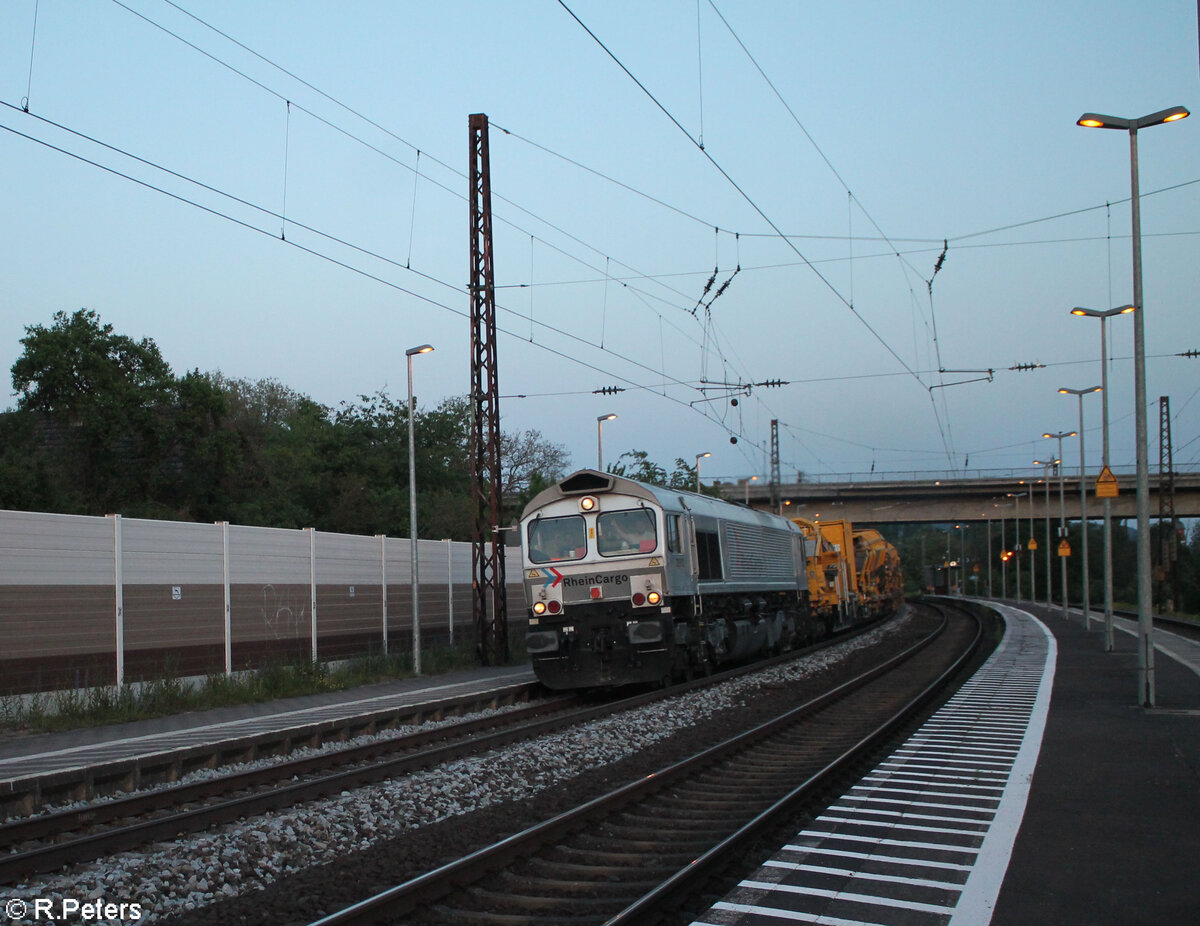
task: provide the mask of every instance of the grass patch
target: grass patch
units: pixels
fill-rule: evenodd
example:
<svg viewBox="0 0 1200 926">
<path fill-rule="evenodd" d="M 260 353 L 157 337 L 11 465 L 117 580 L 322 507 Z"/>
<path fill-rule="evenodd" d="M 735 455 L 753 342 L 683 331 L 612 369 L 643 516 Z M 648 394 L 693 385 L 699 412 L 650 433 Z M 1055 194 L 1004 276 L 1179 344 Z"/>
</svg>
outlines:
<svg viewBox="0 0 1200 926">
<path fill-rule="evenodd" d="M 121 723 L 207 709 L 338 691 L 413 676 L 411 653 L 372 652 L 331 666 L 306 660 L 287 663 L 274 663 L 229 676 L 220 673 L 208 675 L 195 685 L 173 676 L 122 686 L 108 686 L 23 695 L 0 695 L 0 728 L 35 733 L 42 733 Z M 479 665 L 473 641 L 452 646 L 422 649 L 422 675 L 437 675 Z M 512 641 L 511 666 L 526 660 L 522 641 Z"/>
</svg>

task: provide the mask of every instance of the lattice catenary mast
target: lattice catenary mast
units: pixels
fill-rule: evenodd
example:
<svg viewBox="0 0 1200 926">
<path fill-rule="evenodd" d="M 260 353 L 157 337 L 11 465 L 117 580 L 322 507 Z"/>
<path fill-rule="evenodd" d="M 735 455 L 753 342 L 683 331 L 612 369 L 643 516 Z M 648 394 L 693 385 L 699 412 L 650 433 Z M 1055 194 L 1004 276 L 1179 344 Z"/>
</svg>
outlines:
<svg viewBox="0 0 1200 926">
<path fill-rule="evenodd" d="M 771 455 L 770 464 L 770 505 L 772 513 L 781 514 L 781 480 L 778 419 L 772 419 L 771 424 L 770 451 Z"/>
<path fill-rule="evenodd" d="M 470 114 L 470 258 L 471 340 L 472 344 L 471 427 L 472 497 L 475 507 L 472 531 L 473 611 L 477 634 L 478 654 L 482 665 L 501 663 L 508 659 L 507 612 L 500 457 L 500 421 L 496 350 L 496 333 L 488 126 L 486 114 Z"/>
<path fill-rule="evenodd" d="M 1175 489 L 1169 396 L 1161 396 L 1160 401 L 1160 467 L 1158 496 L 1159 500 L 1160 579 L 1160 605 L 1163 611 L 1173 614 L 1179 602 L 1178 557 L 1178 524 L 1175 514 Z"/>
</svg>

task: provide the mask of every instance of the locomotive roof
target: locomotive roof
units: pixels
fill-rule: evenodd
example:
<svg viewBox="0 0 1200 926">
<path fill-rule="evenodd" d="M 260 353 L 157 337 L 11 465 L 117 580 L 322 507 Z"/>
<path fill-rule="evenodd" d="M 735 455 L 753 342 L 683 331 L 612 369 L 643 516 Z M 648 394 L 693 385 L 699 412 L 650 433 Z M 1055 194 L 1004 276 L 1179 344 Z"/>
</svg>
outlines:
<svg viewBox="0 0 1200 926">
<path fill-rule="evenodd" d="M 697 515 L 714 517 L 732 521 L 772 527 L 800 534 L 800 528 L 788 519 L 760 510 L 754 509 L 690 491 L 657 486 L 624 477 L 589 469 L 582 469 L 544 490 L 527 503 L 522 515 L 523 520 L 551 503 L 567 498 L 614 493 L 647 499 L 667 510 L 679 511 L 685 509 Z"/>
</svg>

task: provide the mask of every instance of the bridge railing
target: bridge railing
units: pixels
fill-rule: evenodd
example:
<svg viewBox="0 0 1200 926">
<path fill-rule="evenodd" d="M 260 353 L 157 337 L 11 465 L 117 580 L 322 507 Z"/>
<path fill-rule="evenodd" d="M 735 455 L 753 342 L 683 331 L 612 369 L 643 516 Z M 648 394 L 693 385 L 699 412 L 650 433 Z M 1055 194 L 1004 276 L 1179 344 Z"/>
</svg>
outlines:
<svg viewBox="0 0 1200 926">
<path fill-rule="evenodd" d="M 1039 466 L 946 470 L 902 470 L 826 473 L 801 472 L 783 475 L 784 484 L 829 484 L 907 482 L 934 482 L 942 480 L 1023 479 L 1027 480 L 1044 478 L 1044 468 Z M 744 487 L 751 477 L 745 476 L 713 476 L 712 484 L 724 487 L 735 486 Z M 1110 465 L 1111 471 L 1118 477 L 1135 477 L 1137 467 L 1131 465 Z M 769 484 L 767 476 L 760 474 L 750 484 L 751 490 L 761 490 Z M 1063 476 L 1077 477 L 1079 472 L 1078 464 L 1063 466 Z M 1089 465 L 1086 475 L 1094 477 L 1099 473 L 1098 467 Z M 1151 466 L 1151 477 L 1157 480 L 1158 466 Z M 1177 476 L 1185 473 L 1177 467 L 1174 471 Z"/>
</svg>

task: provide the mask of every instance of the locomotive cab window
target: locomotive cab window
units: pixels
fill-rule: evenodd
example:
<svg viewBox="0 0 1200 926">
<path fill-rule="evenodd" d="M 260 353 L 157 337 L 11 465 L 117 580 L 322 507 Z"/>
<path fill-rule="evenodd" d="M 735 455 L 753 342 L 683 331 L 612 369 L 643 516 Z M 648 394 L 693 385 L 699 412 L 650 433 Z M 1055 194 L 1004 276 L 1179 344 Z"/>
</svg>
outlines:
<svg viewBox="0 0 1200 926">
<path fill-rule="evenodd" d="M 586 552 L 586 526 L 583 516 L 574 515 L 565 517 L 547 518 L 540 518 L 528 523 L 528 545 L 529 557 L 532 562 L 541 563 L 582 559 Z"/>
<path fill-rule="evenodd" d="M 614 556 L 652 553 L 658 544 L 654 514 L 648 509 L 603 512 L 597 517 L 596 528 L 597 551 L 603 556 Z"/>
</svg>

